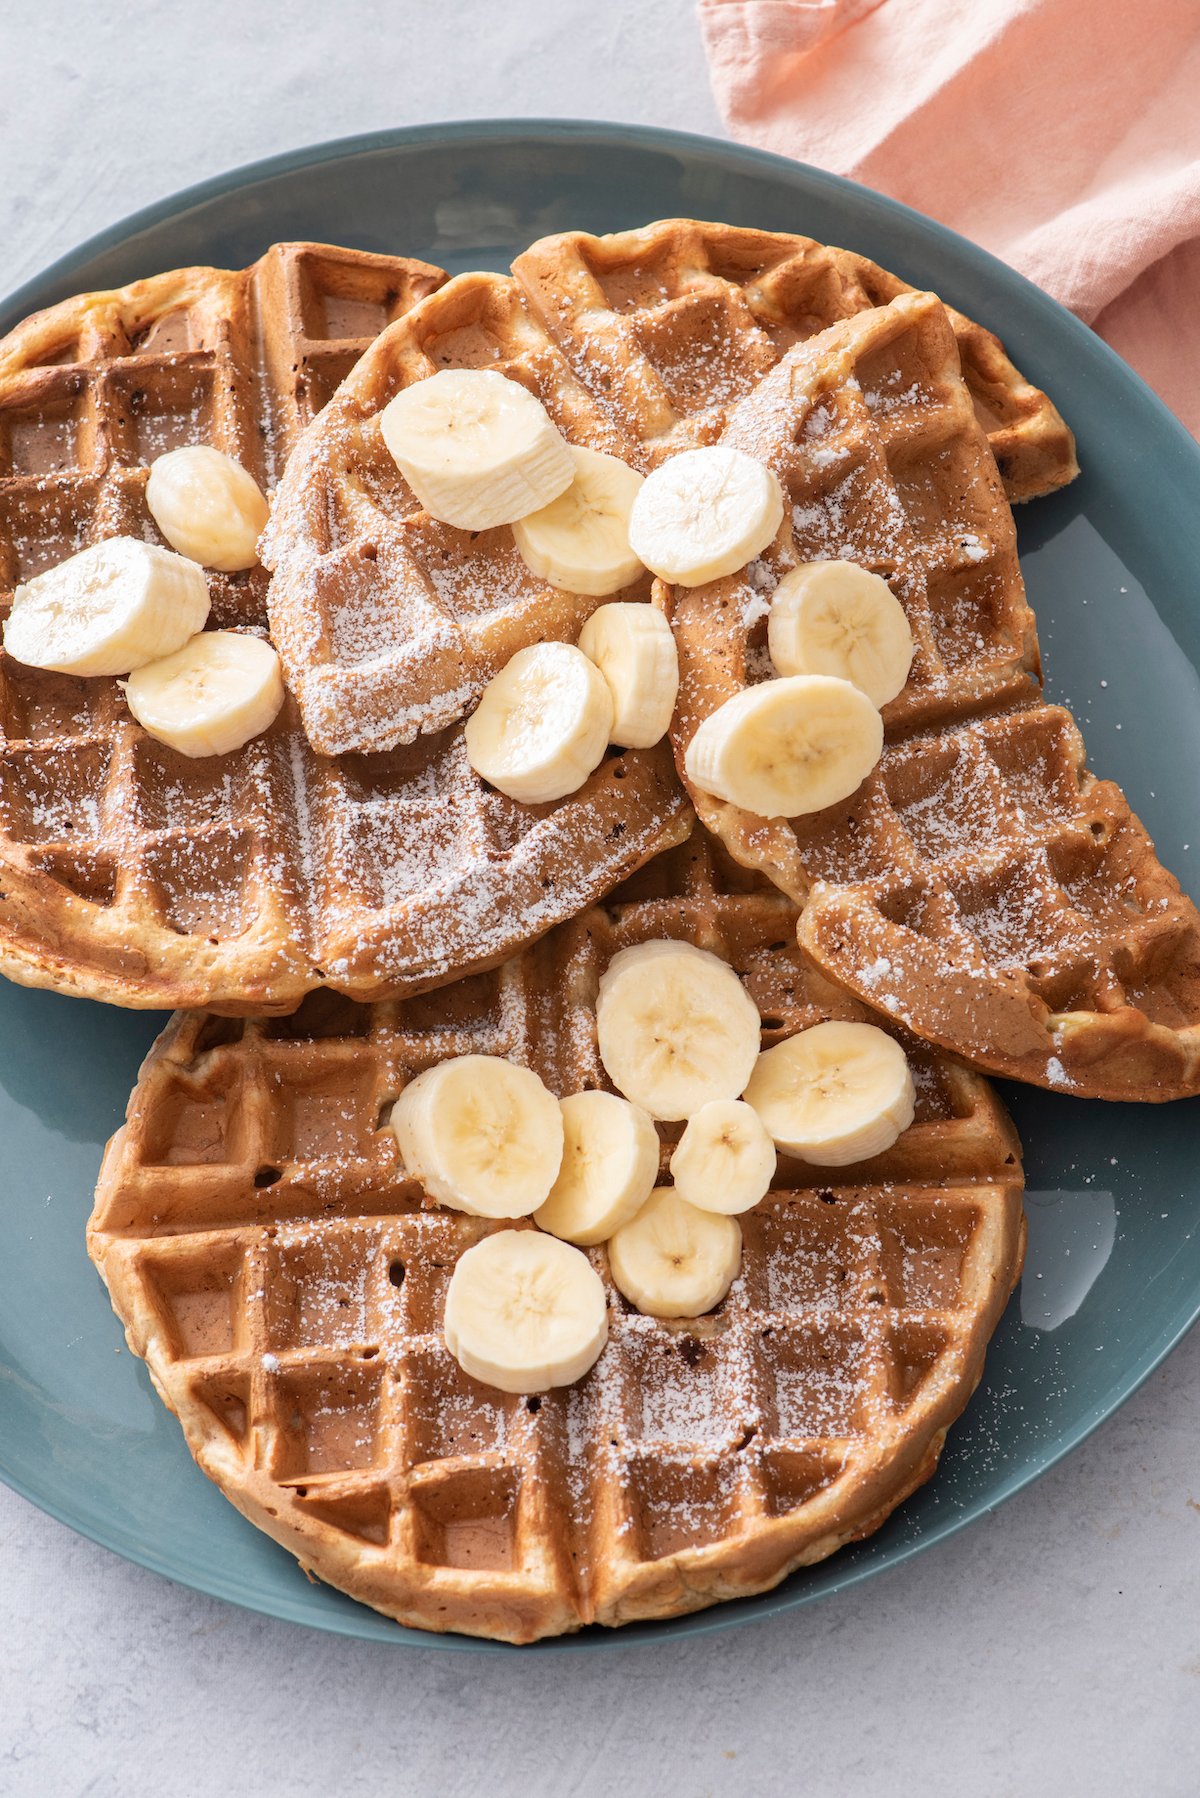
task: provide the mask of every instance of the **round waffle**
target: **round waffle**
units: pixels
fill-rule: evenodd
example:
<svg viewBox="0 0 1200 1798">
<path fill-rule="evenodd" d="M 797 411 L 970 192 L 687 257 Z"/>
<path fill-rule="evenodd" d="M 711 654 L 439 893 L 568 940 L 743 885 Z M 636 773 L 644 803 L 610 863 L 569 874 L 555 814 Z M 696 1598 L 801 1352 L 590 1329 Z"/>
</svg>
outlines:
<svg viewBox="0 0 1200 1798">
<path fill-rule="evenodd" d="M 698 831 L 695 842 L 655 860 L 612 898 L 495 970 L 428 995 L 367 1007 L 317 993 L 283 1021 L 177 1016 L 151 1053 L 102 1169 L 88 1243 L 128 1334 L 204 1470 L 242 1511 L 324 1579 L 406 1624 L 523 1642 L 583 1625 L 666 1617 L 762 1589 L 871 1530 L 934 1469 L 945 1434 L 980 1378 L 985 1346 L 1019 1273 L 1024 1239 L 1019 1146 L 1003 1108 L 981 1077 L 908 1041 L 918 1095 L 916 1121 L 889 1152 L 860 1167 L 821 1171 L 781 1157 L 769 1197 L 744 1217 L 741 1273 L 714 1314 L 667 1322 L 633 1313 L 612 1284 L 603 1247 L 588 1252 L 607 1290 L 611 1335 L 598 1363 L 578 1384 L 528 1399 L 502 1394 L 465 1376 L 443 1345 L 441 1325 L 447 1282 L 459 1254 L 495 1225 L 431 1207 L 402 1170 L 386 1120 L 397 1093 L 422 1069 L 454 1054 L 501 1054 L 532 1067 L 560 1094 L 608 1084 L 596 1048 L 594 1004 L 600 974 L 620 947 L 664 936 L 689 940 L 729 959 L 759 1007 L 767 1045 L 828 1016 L 866 1015 L 800 961 L 788 899 L 722 858 Z M 678 1127 L 663 1127 L 663 1178 Z"/>
<path fill-rule="evenodd" d="M 910 618 L 916 649 L 908 686 L 884 711 L 885 749 L 879 764 L 847 802 L 809 817 L 765 820 L 694 790 L 697 811 L 740 861 L 765 871 L 802 907 L 799 941 L 818 966 L 874 1009 L 989 1070 L 1088 1096 L 1163 1100 L 1200 1090 L 1200 916 L 1165 869 L 1119 788 L 1090 774 L 1070 713 L 1043 703 L 1035 623 L 1020 576 L 1011 514 L 960 368 L 954 332 L 935 296 L 912 294 L 851 318 L 795 350 L 732 412 L 724 438 L 775 468 L 790 503 L 778 543 L 751 569 L 699 589 L 657 589 L 674 627 L 681 663 L 680 699 L 672 729 L 679 767 L 699 723 L 740 689 L 772 675 L 765 628 L 773 586 L 790 563 L 828 557 L 854 560 L 887 578 Z"/>
<path fill-rule="evenodd" d="M 231 755 L 192 761 L 152 740 L 132 721 L 115 680 L 83 680 L 26 667 L 0 653 L 0 970 L 16 980 L 133 1006 L 203 1005 L 238 1011 L 287 1010 L 322 983 L 364 997 L 415 990 L 496 960 L 594 900 L 686 828 L 686 808 L 666 749 L 608 756 L 581 790 L 555 805 L 518 807 L 492 791 L 469 769 L 460 731 L 444 731 L 393 755 L 333 761 L 312 753 L 290 701 L 271 730 Z M 445 280 L 424 263 L 309 245 L 279 245 L 242 273 L 193 268 L 65 302 L 20 324 L 0 345 L 0 614 L 16 585 L 96 539 L 123 533 L 161 542 L 143 499 L 149 462 L 181 444 L 212 443 L 246 465 L 266 489 L 274 483 L 293 444 L 379 331 Z M 266 571 L 210 576 L 213 627 L 266 629 Z"/>
<path fill-rule="evenodd" d="M 390 327 L 369 349 L 290 460 L 264 542 L 272 630 L 309 739 L 324 754 L 385 749 L 465 716 L 488 681 L 517 650 L 549 636 L 574 640 L 598 600 L 562 592 L 535 578 L 517 553 L 510 527 L 468 533 L 439 523 L 421 509 L 381 439 L 378 416 L 397 392 L 444 367 L 500 371 L 536 393 L 569 441 L 617 455 L 639 469 L 720 433 L 732 404 L 753 388 L 789 345 L 907 288 L 867 261 L 804 239 L 676 219 L 607 239 L 575 233 L 542 240 L 513 263 L 513 278 L 487 274 L 460 275 Z M 1047 397 L 1024 381 L 990 333 L 954 314 L 964 369 L 1015 498 L 1048 491 L 1075 474 L 1073 439 Z M 647 597 L 645 581 L 624 596 Z"/>
</svg>

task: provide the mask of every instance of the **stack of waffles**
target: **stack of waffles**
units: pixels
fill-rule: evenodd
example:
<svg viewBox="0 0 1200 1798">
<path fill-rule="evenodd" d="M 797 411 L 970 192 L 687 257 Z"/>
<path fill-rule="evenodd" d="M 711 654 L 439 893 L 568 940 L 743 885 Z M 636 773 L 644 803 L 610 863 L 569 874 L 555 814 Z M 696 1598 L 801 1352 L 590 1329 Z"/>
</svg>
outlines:
<svg viewBox="0 0 1200 1798">
<path fill-rule="evenodd" d="M 289 701 L 271 730 L 230 755 L 192 760 L 161 746 L 135 724 L 116 685 L 27 667 L 6 654 L 1 658 L 0 968 L 11 977 L 125 1005 L 285 1012 L 323 983 L 362 999 L 421 988 L 495 961 L 601 896 L 648 856 L 685 835 L 688 822 L 667 749 L 610 755 L 581 790 L 556 805 L 521 809 L 481 783 L 465 761 L 461 731 L 434 732 L 386 757 L 332 759 L 314 752 Z M 1 344 L 0 604 L 10 605 L 14 588 L 91 542 L 125 533 L 160 540 L 144 501 L 149 464 L 180 445 L 206 443 L 232 456 L 267 486 L 275 482 L 295 442 L 380 329 L 445 279 L 426 264 L 303 245 L 282 245 L 241 275 L 197 268 L 70 301 L 26 321 Z M 209 577 L 214 626 L 267 629 L 266 570 Z"/>
<path fill-rule="evenodd" d="M 274 725 L 231 754 L 191 759 L 147 734 L 116 684 L 0 661 L 0 966 L 13 978 L 119 1004 L 181 1007 L 149 1056 L 102 1169 L 87 1242 L 127 1333 L 205 1473 L 309 1570 L 406 1624 L 523 1642 L 581 1627 L 665 1617 L 760 1590 L 872 1530 L 933 1471 L 1022 1267 L 1021 1149 L 985 1070 L 1093 1097 L 1169 1098 L 1200 1089 L 1200 922 L 1118 789 L 1091 776 L 1073 719 L 1042 699 L 1036 630 L 1017 560 L 1011 509 L 1075 475 L 1071 433 L 985 330 L 861 258 L 796 237 L 671 220 L 617 237 L 556 236 L 526 250 L 507 275 L 446 276 L 425 264 L 309 245 L 279 245 L 243 274 L 193 269 L 62 304 L 0 341 L 0 584 L 4 595 L 87 544 L 118 535 L 161 541 L 144 495 L 150 464 L 178 445 L 213 444 L 272 492 L 261 567 L 209 577 L 213 627 L 271 636 L 289 689 Z M 403 1158 L 388 1119 L 410 1083 L 457 1056 L 496 1056 L 531 1071 L 556 1095 L 615 1091 L 596 1027 L 599 987 L 618 954 L 662 941 L 694 945 L 732 971 L 758 1011 L 765 1050 L 832 1020 L 873 1025 L 903 1047 L 914 1089 L 913 1119 L 887 1148 L 831 1169 L 780 1149 L 766 1197 L 741 1217 L 741 1261 L 723 1299 L 697 1316 L 648 1316 L 629 1302 L 602 1241 L 583 1250 L 602 1287 L 607 1340 L 583 1377 L 538 1391 L 506 1392 L 465 1370 L 446 1343 L 446 1290 L 467 1251 L 512 1224 L 445 1208 Z M 422 506 L 379 427 L 388 406 L 447 369 L 498 373 L 534 395 L 567 442 L 650 475 L 697 448 L 743 452 L 779 481 L 785 518 L 772 540 L 735 570 L 689 586 L 639 573 L 618 595 L 669 620 L 681 675 L 668 741 L 610 749 L 571 794 L 534 803 L 507 796 L 474 768 L 467 722 L 511 659 L 546 642 L 574 645 L 602 603 L 534 574 L 507 525 L 454 526 Z M 915 647 L 908 681 L 882 709 L 883 755 L 850 796 L 801 818 L 764 818 L 698 785 L 688 751 L 705 721 L 773 676 L 766 635 L 772 595 L 791 568 L 828 559 L 880 574 L 904 609 Z M 659 1121 L 659 1186 L 668 1186 L 682 1123 Z"/>
</svg>

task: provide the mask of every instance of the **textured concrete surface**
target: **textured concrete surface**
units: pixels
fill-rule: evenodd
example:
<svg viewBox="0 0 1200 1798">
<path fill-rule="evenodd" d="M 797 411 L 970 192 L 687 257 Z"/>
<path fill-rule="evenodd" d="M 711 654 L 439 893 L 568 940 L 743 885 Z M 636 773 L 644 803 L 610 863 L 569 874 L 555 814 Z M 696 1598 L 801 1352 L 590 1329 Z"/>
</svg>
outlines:
<svg viewBox="0 0 1200 1798">
<path fill-rule="evenodd" d="M 756 1627 L 619 1655 L 492 1660 L 383 1650 L 265 1621 L 187 1592 L 93 1547 L 0 1488 L 0 1798 L 208 1798 L 208 1794 L 499 1794 L 834 1794 L 836 1798 L 1014 1798 L 1050 1792 L 1061 1798 L 1190 1798 L 1200 1787 L 1200 1480 L 1195 1427 L 1199 1334 L 1082 1450 L 985 1524 L 852 1593 Z M 257 156 L 340 134 L 419 120 L 487 115 L 578 114 L 718 130 L 689 0 L 459 0 L 268 7 L 251 0 L 214 0 L 200 8 L 0 0 L 0 288 L 7 291 L 87 234 L 180 186 Z"/>
</svg>

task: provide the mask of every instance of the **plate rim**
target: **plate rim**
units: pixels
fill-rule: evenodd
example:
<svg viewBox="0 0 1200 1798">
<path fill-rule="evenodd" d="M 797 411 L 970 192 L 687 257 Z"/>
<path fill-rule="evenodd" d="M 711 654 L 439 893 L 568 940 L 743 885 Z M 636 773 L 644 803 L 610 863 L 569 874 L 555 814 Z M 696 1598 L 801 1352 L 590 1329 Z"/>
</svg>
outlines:
<svg viewBox="0 0 1200 1798">
<path fill-rule="evenodd" d="M 333 138 L 245 162 L 167 195 L 118 219 L 65 252 L 0 300 L 0 336 L 31 312 L 58 302 L 38 298 L 92 259 L 198 206 L 217 201 L 253 184 L 304 169 L 415 145 L 534 141 L 595 142 L 603 148 L 630 148 L 711 160 L 822 193 L 833 199 L 846 195 L 860 212 L 903 224 L 919 255 L 922 241 L 941 246 L 1018 294 L 1028 307 L 1069 331 L 1117 391 L 1150 408 L 1154 423 L 1192 478 L 1200 477 L 1200 446 L 1154 390 L 1088 326 L 1025 276 L 969 239 L 899 201 L 810 164 L 706 134 L 580 117 L 535 116 L 434 121 Z M 852 1565 L 818 1591 L 788 1590 L 788 1582 L 750 1598 L 677 1617 L 616 1630 L 594 1630 L 523 1646 L 411 1629 L 363 1606 L 311 1616 L 303 1607 L 308 1588 L 301 1585 L 296 1597 L 253 1596 L 220 1575 L 193 1576 L 147 1545 L 119 1542 L 119 1531 L 76 1518 L 14 1465 L 8 1443 L 0 1442 L 0 1481 L 54 1520 L 121 1558 L 182 1586 L 256 1614 L 346 1638 L 435 1652 L 565 1653 L 649 1646 L 759 1621 L 841 1593 L 942 1543 L 1015 1497 L 1072 1453 L 1139 1390 L 1200 1319 L 1200 1288 L 1186 1320 L 1160 1337 L 1114 1403 L 1084 1416 L 1041 1460 L 1011 1475 L 987 1503 L 944 1519 L 898 1550 L 885 1566 L 868 1561 Z"/>
</svg>

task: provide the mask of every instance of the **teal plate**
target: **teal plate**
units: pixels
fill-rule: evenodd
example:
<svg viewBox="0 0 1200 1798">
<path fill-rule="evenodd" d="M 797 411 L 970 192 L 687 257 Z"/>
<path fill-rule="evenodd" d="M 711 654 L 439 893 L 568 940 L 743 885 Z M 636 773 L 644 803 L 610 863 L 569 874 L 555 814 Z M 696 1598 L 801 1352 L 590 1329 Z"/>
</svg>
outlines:
<svg viewBox="0 0 1200 1798">
<path fill-rule="evenodd" d="M 850 183 L 776 157 L 672 132 L 546 120 L 419 127 L 302 151 L 196 187 L 86 243 L 0 307 L 0 330 L 58 298 L 194 262 L 243 266 L 275 239 L 309 238 L 426 257 L 449 268 L 502 267 L 533 238 L 556 229 L 614 230 L 675 214 L 802 232 L 861 251 L 998 331 L 1025 374 L 1048 389 L 1077 433 L 1083 474 L 1069 489 L 1019 512 L 1023 568 L 1040 624 L 1052 695 L 1075 707 L 1097 771 L 1120 781 L 1185 885 L 1200 859 L 1200 610 L 1194 599 L 1200 556 L 1200 450 L 1149 391 L 1086 327 L 992 257 L 921 216 Z M 118 1124 L 139 1063 L 162 1020 L 5 985 L 0 992 L 0 1112 L 7 1250 L 0 1264 L 0 1476 L 45 1510 L 120 1554 L 184 1583 L 279 1618 L 395 1645 L 510 1653 L 499 1646 L 409 1632 L 327 1588 L 308 1584 L 285 1552 L 245 1522 L 196 1469 L 141 1363 L 130 1356 L 83 1246 L 101 1144 Z M 871 1538 L 762 1596 L 686 1619 L 572 1638 L 577 1649 L 661 1640 L 777 1614 L 891 1567 L 991 1510 L 1061 1458 L 1138 1387 L 1200 1313 L 1200 1176 L 1195 1155 L 1200 1100 L 1160 1108 L 1105 1105 L 1008 1086 L 1004 1091 L 1026 1147 L 1030 1236 L 1026 1272 L 989 1351 L 983 1383 L 949 1440 L 938 1474 Z"/>
</svg>

